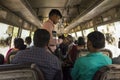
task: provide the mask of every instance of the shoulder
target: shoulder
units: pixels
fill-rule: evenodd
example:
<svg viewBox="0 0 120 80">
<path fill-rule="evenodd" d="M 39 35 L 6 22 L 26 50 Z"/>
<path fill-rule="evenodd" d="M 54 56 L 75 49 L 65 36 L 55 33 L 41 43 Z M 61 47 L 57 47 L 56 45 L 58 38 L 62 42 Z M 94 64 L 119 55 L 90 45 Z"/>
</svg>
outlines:
<svg viewBox="0 0 120 80">
<path fill-rule="evenodd" d="M 57 57 L 54 55 L 48 52 L 47 51 L 47 55 L 46 56 L 52 60 L 52 61 L 57 62 L 59 61 Z"/>
<path fill-rule="evenodd" d="M 48 19 L 47 21 L 43 23 L 43 27 L 45 27 L 53 25 Z"/>
<path fill-rule="evenodd" d="M 61 67 L 61 63 L 59 59 L 54 55 L 48 52 L 46 54 L 47 59 L 46 57 L 47 62 L 49 62 L 52 67 L 58 69 L 62 68 Z"/>
<path fill-rule="evenodd" d="M 16 51 L 15 58 L 19 58 L 17 57 L 21 58 L 20 57 L 25 55 L 27 53 L 25 51 L 21 50 L 17 52 Z M 13 52 L 12 54 L 14 54 Z"/>
<path fill-rule="evenodd" d="M 16 56 L 23 56 L 21 55 L 25 56 L 23 55 L 28 55 L 28 54 L 33 52 L 29 49 L 24 49 L 26 50 L 20 50 L 16 52 Z"/>
<path fill-rule="evenodd" d="M 10 52 L 10 55 L 13 55 L 17 53 L 18 51 L 19 50 L 14 50 Z"/>
<path fill-rule="evenodd" d="M 86 61 L 86 56 L 81 56 L 83 57 L 79 57 L 76 61 L 76 63 L 81 63 L 85 61 Z"/>
</svg>

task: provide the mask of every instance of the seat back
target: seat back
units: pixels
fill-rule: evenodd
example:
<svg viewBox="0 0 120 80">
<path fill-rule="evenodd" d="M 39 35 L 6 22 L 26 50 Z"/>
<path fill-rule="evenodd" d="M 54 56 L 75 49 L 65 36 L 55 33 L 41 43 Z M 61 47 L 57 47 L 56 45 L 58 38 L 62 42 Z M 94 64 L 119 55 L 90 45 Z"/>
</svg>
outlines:
<svg viewBox="0 0 120 80">
<path fill-rule="evenodd" d="M 120 65 L 114 64 L 106 66 L 105 66 L 98 70 L 95 74 L 93 78 L 93 80 L 120 80 Z"/>
<path fill-rule="evenodd" d="M 102 53 L 110 57 L 111 59 L 112 57 L 112 52 L 108 49 L 101 49 L 101 52 L 104 52 Z"/>
<path fill-rule="evenodd" d="M 0 80 L 44 80 L 44 77 L 41 70 L 34 64 L 6 64 L 4 65 L 0 65 Z"/>
<path fill-rule="evenodd" d="M 85 56 L 89 53 L 88 49 L 81 49 L 77 57 Z"/>
<path fill-rule="evenodd" d="M 111 59 L 112 57 L 112 52 L 108 49 L 101 49 L 100 51 L 104 54 L 110 57 Z M 86 49 L 82 49 L 78 55 L 77 57 L 84 56 L 88 54 L 90 52 Z"/>
</svg>

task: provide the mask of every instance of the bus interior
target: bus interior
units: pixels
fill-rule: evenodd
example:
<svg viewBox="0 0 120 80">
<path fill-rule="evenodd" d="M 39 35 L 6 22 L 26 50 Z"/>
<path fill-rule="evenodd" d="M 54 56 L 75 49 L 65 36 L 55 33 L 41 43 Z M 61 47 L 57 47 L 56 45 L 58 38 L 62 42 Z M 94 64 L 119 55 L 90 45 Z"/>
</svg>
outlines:
<svg viewBox="0 0 120 80">
<path fill-rule="evenodd" d="M 48 15 L 51 9 L 57 9 L 61 12 L 62 16 L 62 17 L 59 21 L 55 26 L 55 31 L 57 32 L 57 36 L 62 35 L 66 36 L 69 35 L 71 35 L 76 41 L 78 38 L 78 37 L 82 36 L 84 37 L 86 42 L 87 42 L 87 35 L 91 32 L 96 30 L 101 32 L 106 36 L 110 36 L 112 39 L 112 45 L 120 50 L 119 44 L 120 38 L 120 0 L 0 0 L 0 53 L 6 56 L 8 49 L 12 48 L 14 44 L 13 42 L 16 37 L 21 37 L 24 41 L 27 36 L 31 36 L 32 40 L 35 30 L 40 29 L 43 27 L 43 23 L 50 18 L 49 17 Z M 112 57 L 112 51 L 110 52 L 109 50 L 104 54 L 110 55 L 110 57 Z M 113 47 L 109 46 L 110 49 L 111 47 L 113 51 Z M 104 52 L 107 50 L 100 50 Z M 107 80 L 105 79 L 99 79 L 102 80 Z M 120 75 L 120 71 L 119 73 L 118 77 Z M 115 80 L 119 80 L 120 78 L 119 79 L 115 79 Z M 112 79 L 107 79 L 110 80 Z"/>
</svg>

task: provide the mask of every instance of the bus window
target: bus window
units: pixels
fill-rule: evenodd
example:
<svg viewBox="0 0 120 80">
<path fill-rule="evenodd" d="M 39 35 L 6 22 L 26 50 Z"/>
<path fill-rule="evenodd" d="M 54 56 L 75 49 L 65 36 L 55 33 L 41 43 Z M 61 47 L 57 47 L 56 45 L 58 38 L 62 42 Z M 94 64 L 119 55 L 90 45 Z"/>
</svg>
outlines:
<svg viewBox="0 0 120 80">
<path fill-rule="evenodd" d="M 28 35 L 29 37 L 30 31 L 22 29 L 21 38 L 25 40 L 25 39 Z"/>
<path fill-rule="evenodd" d="M 99 31 L 105 34 L 106 37 L 106 34 L 110 34 L 114 39 L 113 43 L 112 44 L 112 45 L 117 46 L 118 46 L 118 38 L 119 40 L 118 35 L 120 33 L 117 33 L 119 30 L 117 26 L 119 25 L 119 22 L 113 22 L 115 23 L 110 23 L 105 25 L 99 26 L 98 27 L 98 31 Z"/>
<path fill-rule="evenodd" d="M 77 37 L 82 36 L 82 32 L 81 31 L 77 31 L 79 32 L 75 32 L 77 33 Z"/>
<path fill-rule="evenodd" d="M 31 38 L 33 39 L 34 33 L 33 31 L 31 34 Z"/>
<path fill-rule="evenodd" d="M 14 39 L 17 37 L 18 31 L 18 27 L 16 27 L 14 26 L 12 38 L 11 44 L 11 48 L 12 48 L 14 44 L 13 43 Z"/>
<path fill-rule="evenodd" d="M 105 34 L 107 31 L 107 29 L 105 25 L 102 25 L 97 27 L 99 29 L 97 30 Z"/>
<path fill-rule="evenodd" d="M 0 53 L 4 55 L 5 56 L 7 54 L 5 54 L 9 48 L 10 46 L 10 42 L 12 38 L 12 33 L 11 29 L 12 31 L 12 26 L 2 23 L 0 23 Z"/>
<path fill-rule="evenodd" d="M 90 29 L 83 30 L 83 33 L 85 37 L 91 32 L 94 31 L 94 28 L 90 28 Z"/>
<path fill-rule="evenodd" d="M 120 28 L 119 30 L 120 26 L 120 21 L 114 23 L 115 28 L 115 32 L 116 42 L 117 47 L 118 47 L 118 43 L 120 36 Z"/>
<path fill-rule="evenodd" d="M 76 37 L 75 33 L 71 33 L 71 35 L 75 40 L 76 38 Z"/>
<path fill-rule="evenodd" d="M 120 26 L 120 21 L 114 23 L 115 25 L 116 30 L 115 33 L 116 31 L 116 36 L 120 38 L 120 28 L 119 30 Z"/>
</svg>

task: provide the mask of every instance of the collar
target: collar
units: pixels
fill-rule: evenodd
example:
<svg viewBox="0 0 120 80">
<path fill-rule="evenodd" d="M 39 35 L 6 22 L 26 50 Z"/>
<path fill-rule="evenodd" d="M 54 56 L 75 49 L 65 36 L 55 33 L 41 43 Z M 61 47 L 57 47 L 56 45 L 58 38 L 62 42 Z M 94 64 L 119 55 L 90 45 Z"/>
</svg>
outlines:
<svg viewBox="0 0 120 80">
<path fill-rule="evenodd" d="M 103 53 L 101 52 L 93 52 L 91 53 L 90 53 L 86 56 L 89 56 L 100 55 Z"/>
</svg>

